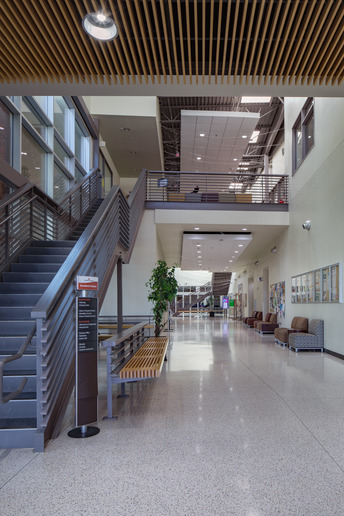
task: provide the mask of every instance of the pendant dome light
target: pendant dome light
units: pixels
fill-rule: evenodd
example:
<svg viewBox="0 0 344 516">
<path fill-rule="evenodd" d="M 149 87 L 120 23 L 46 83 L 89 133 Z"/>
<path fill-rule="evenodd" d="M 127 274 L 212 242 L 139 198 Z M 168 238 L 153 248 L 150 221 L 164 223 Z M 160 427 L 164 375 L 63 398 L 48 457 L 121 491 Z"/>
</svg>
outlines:
<svg viewBox="0 0 344 516">
<path fill-rule="evenodd" d="M 107 16 L 101 12 L 96 13 L 90 13 L 85 16 L 83 20 L 83 27 L 86 33 L 92 37 L 98 40 L 103 41 L 108 41 L 113 39 L 118 36 L 118 29 L 113 19 Z"/>
</svg>

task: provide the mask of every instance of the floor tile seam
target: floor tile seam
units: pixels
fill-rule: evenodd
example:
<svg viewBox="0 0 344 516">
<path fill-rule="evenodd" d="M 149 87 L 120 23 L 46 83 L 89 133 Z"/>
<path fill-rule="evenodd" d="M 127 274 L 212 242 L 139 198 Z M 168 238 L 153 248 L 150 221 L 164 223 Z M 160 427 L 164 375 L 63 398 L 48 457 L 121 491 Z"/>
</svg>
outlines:
<svg viewBox="0 0 344 516">
<path fill-rule="evenodd" d="M 16 477 L 20 473 L 26 468 L 37 458 L 38 454 L 36 453 L 33 457 L 10 478 L 3 484 L 0 487 L 0 491 Z"/>
<path fill-rule="evenodd" d="M 319 445 L 324 451 L 344 474 L 344 469 L 340 465 L 319 440 L 302 420 L 298 415 L 283 397 L 270 385 L 262 378 L 257 374 L 246 364 L 241 359 L 237 357 L 238 360 L 253 374 L 258 378 L 278 397 L 288 408 L 307 431 Z"/>
</svg>

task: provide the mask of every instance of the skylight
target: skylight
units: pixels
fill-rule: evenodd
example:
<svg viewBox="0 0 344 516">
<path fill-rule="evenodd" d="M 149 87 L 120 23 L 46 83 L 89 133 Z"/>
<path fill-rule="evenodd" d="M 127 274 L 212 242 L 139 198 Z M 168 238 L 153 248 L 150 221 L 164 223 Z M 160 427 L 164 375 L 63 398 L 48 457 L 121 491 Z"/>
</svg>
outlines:
<svg viewBox="0 0 344 516">
<path fill-rule="evenodd" d="M 241 97 L 241 104 L 258 103 L 270 103 L 271 97 L 266 97 L 262 96 L 260 97 L 252 96 L 249 96 L 245 97 Z"/>
</svg>

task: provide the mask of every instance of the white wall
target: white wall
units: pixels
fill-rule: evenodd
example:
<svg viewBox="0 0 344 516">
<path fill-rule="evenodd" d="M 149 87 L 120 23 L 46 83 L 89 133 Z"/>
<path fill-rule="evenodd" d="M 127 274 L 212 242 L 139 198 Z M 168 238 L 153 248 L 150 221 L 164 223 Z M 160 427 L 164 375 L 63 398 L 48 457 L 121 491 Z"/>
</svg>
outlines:
<svg viewBox="0 0 344 516">
<path fill-rule="evenodd" d="M 281 325 L 289 327 L 292 319 L 295 315 L 323 319 L 325 326 L 325 347 L 344 355 L 343 323 L 344 317 L 344 303 L 327 303 L 291 304 L 291 277 L 311 270 L 344 261 L 344 195 L 344 99 L 315 98 L 315 145 L 290 181 L 291 189 L 290 214 L 290 226 L 270 246 L 277 246 L 277 253 L 273 254 L 267 249 L 263 256 L 258 257 L 259 265 L 247 267 L 247 276 L 255 275 L 255 299 L 257 303 L 257 309 L 262 309 L 262 283 L 257 282 L 258 276 L 263 276 L 263 268 L 269 267 L 269 284 L 286 281 L 286 318 Z M 292 153 L 292 128 L 306 99 L 293 99 L 285 98 L 285 153 L 286 171 L 291 173 Z M 311 219 L 312 227 L 310 231 L 304 230 L 301 224 L 307 219 Z"/>
<path fill-rule="evenodd" d="M 152 271 L 158 259 L 157 250 L 158 249 L 156 231 L 154 221 L 154 210 L 146 210 L 143 217 L 130 263 L 122 265 L 123 283 L 123 315 L 150 315 L 152 306 L 147 300 L 148 290 L 145 284 L 149 279 Z M 116 269 L 109 286 L 100 315 L 104 315 L 113 316 L 117 314 L 117 272 Z"/>
</svg>

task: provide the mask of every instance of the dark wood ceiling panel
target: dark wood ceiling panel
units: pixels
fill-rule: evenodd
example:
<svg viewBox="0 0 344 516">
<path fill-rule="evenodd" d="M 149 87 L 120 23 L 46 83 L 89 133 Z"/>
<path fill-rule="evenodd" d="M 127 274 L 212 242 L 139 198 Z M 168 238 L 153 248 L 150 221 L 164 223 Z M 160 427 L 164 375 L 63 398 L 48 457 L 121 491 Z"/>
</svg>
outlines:
<svg viewBox="0 0 344 516">
<path fill-rule="evenodd" d="M 342 0 L 236 0 L 225 2 L 221 0 L 29 0 L 0 0 L 0 13 L 2 25 L 0 55 L 0 79 L 1 83 L 54 82 L 63 83 L 87 82 L 115 84 L 154 83 L 192 82 L 234 84 L 240 83 L 265 84 L 274 82 L 341 85 L 344 77 L 343 29 L 344 17 L 344 5 Z M 100 6 L 108 16 L 114 17 L 119 29 L 119 36 L 113 42 L 99 42 L 86 35 L 82 27 L 83 17 Z"/>
</svg>

